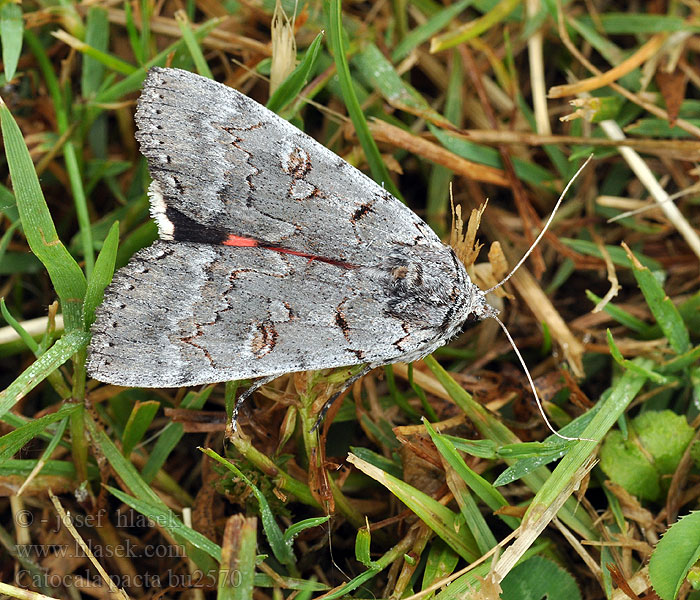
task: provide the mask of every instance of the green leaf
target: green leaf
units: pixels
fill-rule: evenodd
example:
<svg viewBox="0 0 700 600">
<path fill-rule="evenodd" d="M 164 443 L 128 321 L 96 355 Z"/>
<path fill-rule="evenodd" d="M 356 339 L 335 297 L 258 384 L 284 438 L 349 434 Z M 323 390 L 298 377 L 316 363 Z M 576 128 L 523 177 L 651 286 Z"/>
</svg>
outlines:
<svg viewBox="0 0 700 600">
<path fill-rule="evenodd" d="M 501 584 L 502 592 L 500 598 L 504 600 L 540 600 L 545 597 L 549 600 L 580 600 L 581 595 L 574 577 L 552 561 L 540 556 L 535 556 L 514 567 L 503 580 Z"/>
<path fill-rule="evenodd" d="M 601 468 L 610 479 L 620 485 L 631 494 L 646 500 L 657 500 L 661 493 L 665 478 L 675 471 L 685 451 L 693 436 L 693 430 L 687 423 L 684 416 L 676 414 L 669 410 L 644 412 L 629 422 L 629 436 L 625 436 L 619 431 L 614 431 L 609 434 L 600 450 Z"/>
<path fill-rule="evenodd" d="M 674 600 L 690 569 L 700 558 L 700 512 L 696 511 L 683 517 L 669 528 L 657 545 L 649 562 L 649 574 L 654 590 L 662 600 Z"/>
</svg>

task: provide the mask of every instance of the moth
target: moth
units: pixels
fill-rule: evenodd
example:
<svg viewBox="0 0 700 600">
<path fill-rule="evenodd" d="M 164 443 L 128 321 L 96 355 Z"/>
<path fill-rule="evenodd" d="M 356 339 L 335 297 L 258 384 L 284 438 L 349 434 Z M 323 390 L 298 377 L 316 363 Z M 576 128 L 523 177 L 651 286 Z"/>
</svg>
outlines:
<svg viewBox="0 0 700 600">
<path fill-rule="evenodd" d="M 497 311 L 486 303 L 485 293 L 473 284 L 459 259 L 418 216 L 378 184 L 283 119 L 234 89 L 183 70 L 153 67 L 148 73 L 136 111 L 137 137 L 153 178 L 149 190 L 151 215 L 158 225 L 159 240 L 137 253 L 115 275 L 97 312 L 88 351 L 87 370 L 94 379 L 123 386 L 175 387 L 260 377 L 254 387 L 285 373 L 361 364 L 368 365 L 357 377 L 377 366 L 420 359 L 447 343 L 470 320 L 496 316 Z"/>
</svg>

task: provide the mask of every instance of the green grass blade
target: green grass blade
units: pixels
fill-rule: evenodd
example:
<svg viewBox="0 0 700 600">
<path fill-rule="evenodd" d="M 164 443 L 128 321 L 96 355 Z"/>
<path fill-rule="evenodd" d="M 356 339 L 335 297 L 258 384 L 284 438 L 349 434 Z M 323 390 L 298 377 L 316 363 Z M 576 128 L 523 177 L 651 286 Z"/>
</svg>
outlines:
<svg viewBox="0 0 700 600">
<path fill-rule="evenodd" d="M 207 539 L 202 535 L 183 525 L 173 512 L 141 477 L 133 464 L 123 456 L 116 446 L 104 431 L 97 429 L 92 421 L 87 418 L 86 422 L 92 438 L 99 446 L 101 451 L 125 486 L 138 500 L 132 498 L 120 490 L 110 489 L 113 494 L 133 508 L 151 519 L 158 525 L 171 533 L 178 541 L 191 543 L 194 547 L 187 555 L 202 569 L 207 572 L 214 567 L 210 557 L 220 561 L 220 547 Z"/>
<path fill-rule="evenodd" d="M 423 360 L 452 399 L 465 413 L 483 437 L 493 441 L 502 446 L 510 444 L 522 443 L 518 437 L 482 406 L 474 400 L 472 396 L 462 388 L 432 356 L 428 356 Z M 588 516 L 577 510 L 575 502 L 570 498 L 559 514 L 560 518 L 571 527 L 582 535 L 595 539 L 596 535 L 593 529 L 593 524 Z M 549 470 L 543 467 L 525 474 L 522 480 L 534 491 L 539 490 L 551 477 Z"/>
<path fill-rule="evenodd" d="M 562 439 L 552 434 L 542 442 L 522 443 L 503 446 L 498 450 L 498 455 L 511 463 L 509 467 L 499 475 L 494 482 L 494 486 L 503 486 L 522 478 L 536 469 L 564 456 L 577 442 Z M 563 435 L 570 437 L 580 437 L 588 425 L 600 408 L 600 401 L 595 407 L 564 426 L 558 431 Z"/>
<path fill-rule="evenodd" d="M 63 436 L 68 425 L 69 419 L 67 418 L 60 421 L 54 429 L 52 435 L 47 431 L 43 431 L 38 433 L 37 437 L 50 437 L 49 441 L 28 478 L 29 479 L 46 471 L 46 467 L 54 451 L 63 440 Z"/>
<path fill-rule="evenodd" d="M 46 267 L 61 302 L 66 330 L 70 331 L 81 327 L 82 300 L 85 294 L 86 282 L 82 271 L 76 262 L 59 239 L 43 195 L 34 166 L 20 129 L 4 103 L 0 99 L 0 122 L 8 165 L 19 212 L 26 238 L 32 251 Z"/>
<path fill-rule="evenodd" d="M 426 210 L 427 223 L 441 236 L 448 232 L 448 225 L 450 186 L 454 176 L 453 172 L 445 166 L 436 164 L 432 167 L 428 183 L 428 194 Z M 451 124 L 458 127 L 462 124 L 463 101 L 462 97 L 463 87 L 463 69 L 461 57 L 458 51 L 453 51 L 452 62 L 448 83 L 444 108 L 444 114 Z"/>
<path fill-rule="evenodd" d="M 255 582 L 255 577 L 257 538 L 257 518 L 237 514 L 228 518 L 224 534 L 224 544 L 222 550 L 222 557 L 218 575 L 218 581 L 217 600 L 248 600 L 252 598 Z"/>
<path fill-rule="evenodd" d="M 595 243 L 587 240 L 566 238 L 560 238 L 560 241 L 576 251 L 589 256 L 592 256 L 603 259 L 602 253 Z M 606 245 L 605 248 L 614 264 L 618 266 L 630 268 L 633 265 L 628 256 L 623 249 L 618 246 Z M 663 269 L 660 263 L 635 251 L 634 250 L 633 255 L 641 264 L 654 271 L 662 271 Z"/>
<path fill-rule="evenodd" d="M 107 51 L 109 42 L 109 21 L 107 9 L 94 4 L 88 11 L 86 22 L 86 32 L 85 43 L 103 53 Z M 87 98 L 97 93 L 102 83 L 105 70 L 103 63 L 86 53 L 83 57 L 83 67 L 81 79 L 81 90 L 83 98 Z"/>
<path fill-rule="evenodd" d="M 582 17 L 582 21 L 588 25 L 609 34 L 632 35 L 645 35 L 657 33 L 683 31 L 695 33 L 700 32 L 700 27 L 680 16 L 655 14 L 637 14 L 633 12 L 625 13 L 616 13 L 610 12 L 596 17 L 595 21 L 589 16 Z"/>
<path fill-rule="evenodd" d="M 573 447 L 562 459 L 553 472 L 551 476 L 539 490 L 530 505 L 524 519 L 532 518 L 552 504 L 559 494 L 569 483 L 576 472 L 584 463 L 596 448 L 598 441 L 590 441 L 582 440 L 575 443 Z M 609 396 L 587 428 L 583 431 L 582 436 L 594 440 L 601 440 L 608 430 L 613 426 L 642 388 L 647 379 L 642 375 L 632 371 L 626 371 L 622 377 L 618 380 Z M 647 368 L 652 365 L 651 361 L 637 358 L 636 362 L 641 366 Z"/>
<path fill-rule="evenodd" d="M 184 428 L 182 424 L 172 421 L 165 426 L 158 439 L 146 463 L 141 472 L 141 476 L 146 482 L 150 482 L 165 463 L 170 454 L 180 441 L 184 434 Z M 179 408 L 184 409 L 196 410 L 201 409 L 208 399 L 214 389 L 214 386 L 208 386 L 199 392 L 189 392 L 181 403 Z"/>
<path fill-rule="evenodd" d="M 13 407 L 17 402 L 44 380 L 47 376 L 73 356 L 77 352 L 85 348 L 89 340 L 89 335 L 81 331 L 74 331 L 65 335 L 35 361 L 0 394 L 0 417 Z"/>
<path fill-rule="evenodd" d="M 148 50 L 150 47 L 156 48 L 152 38 L 151 21 L 155 9 L 154 4 L 151 0 L 141 0 L 140 5 L 141 23 L 140 46 L 143 52 L 141 63 L 145 63 Z M 201 39 L 196 33 L 195 35 L 196 39 Z"/>
<path fill-rule="evenodd" d="M 504 496 L 489 482 L 470 468 L 447 437 L 435 431 L 430 423 L 424 420 L 424 424 L 432 440 L 439 452 L 456 473 L 491 510 L 496 511 L 510 505 Z M 512 517 L 505 516 L 501 519 L 513 529 L 518 528 L 519 520 Z"/>
<path fill-rule="evenodd" d="M 54 36 L 88 58 L 101 67 L 105 67 L 113 72 L 129 76 L 140 69 L 128 62 L 120 59 L 111 54 L 78 39 L 62 31 L 54 32 Z"/>
<path fill-rule="evenodd" d="M 182 38 L 188 51 L 194 62 L 197 72 L 201 75 L 213 80 L 213 75 L 203 54 L 200 46 L 193 32 L 190 21 L 189 21 L 185 12 L 178 9 L 175 14 L 175 19 L 182 35 Z"/>
<path fill-rule="evenodd" d="M 385 187 L 389 192 L 400 199 L 401 195 L 393 182 L 380 154 L 376 143 L 370 133 L 365 117 L 355 93 L 343 42 L 341 0 L 330 0 L 329 7 L 329 43 L 332 49 L 341 90 L 350 117 L 370 168 L 374 180 Z"/>
<path fill-rule="evenodd" d="M 351 454 L 347 460 L 361 471 L 385 487 L 400 500 L 455 551 L 466 560 L 471 562 L 481 555 L 476 546 L 476 542 L 469 530 L 465 529 L 463 518 L 428 495 L 403 481 L 388 474 L 365 462 Z"/>
<path fill-rule="evenodd" d="M 393 66 L 384 56 L 376 45 L 369 42 L 353 59 L 353 64 L 370 87 L 382 95 L 391 106 L 425 119 L 439 126 L 451 128 L 452 123 L 431 107 L 425 99 L 416 89 L 401 78 Z"/>
<path fill-rule="evenodd" d="M 125 427 L 122 437 L 122 452 L 125 457 L 129 457 L 134 448 L 143 438 L 157 412 L 160 407 L 160 402 L 156 401 L 147 401 L 145 402 L 136 402 Z"/>
<path fill-rule="evenodd" d="M 99 254 L 93 271 L 87 285 L 83 310 L 83 314 L 85 329 L 88 330 L 94 321 L 96 308 L 102 301 L 105 287 L 111 282 L 114 271 L 119 239 L 119 227 L 116 221 L 110 229 Z"/>
<path fill-rule="evenodd" d="M 659 374 L 654 371 L 636 363 L 630 360 L 625 359 L 615 343 L 612 334 L 608 328 L 606 334 L 608 343 L 613 359 L 621 366 L 655 382 L 660 385 L 668 383 L 669 379 Z"/>
<path fill-rule="evenodd" d="M 2 56 L 5 78 L 7 82 L 11 81 L 14 77 L 18 63 L 22 48 L 24 25 L 21 4 L 12 2 L 5 2 L 0 8 L 0 40 L 2 48 Z"/>
<path fill-rule="evenodd" d="M 304 530 L 320 526 L 326 523 L 330 520 L 331 516 L 325 516 L 323 517 L 314 517 L 302 520 L 289 526 L 284 533 L 284 539 L 289 542 L 292 540 Z"/>
<path fill-rule="evenodd" d="M 430 53 L 436 53 L 451 48 L 481 35 L 498 23 L 502 21 L 521 4 L 520 0 L 500 0 L 490 11 L 479 18 L 465 24 L 451 31 L 435 37 L 431 41 Z"/>
<path fill-rule="evenodd" d="M 172 534 L 176 539 L 188 542 L 195 548 L 201 550 L 216 561 L 221 561 L 221 548 L 202 534 L 186 526 L 164 503 L 152 503 L 146 500 L 130 496 L 121 490 L 110 486 L 106 486 L 107 490 L 118 499 L 156 523 L 165 530 Z M 194 556 L 189 557 L 195 560 Z"/>
<path fill-rule="evenodd" d="M 452 5 L 444 8 L 438 12 L 425 22 L 415 28 L 405 36 L 392 52 L 391 56 L 392 62 L 397 62 L 403 59 L 414 49 L 448 26 L 457 16 L 472 4 L 475 0 L 460 0 Z"/>
<path fill-rule="evenodd" d="M 27 332 L 19 321 L 13 317 L 6 305 L 4 298 L 0 297 L 0 312 L 5 320 L 16 332 L 27 347 L 37 356 L 40 354 L 40 346 L 28 332 Z"/>
<path fill-rule="evenodd" d="M 165 65 L 166 61 L 171 54 L 181 49 L 186 43 L 181 39 L 176 42 L 168 46 L 154 57 L 145 63 L 142 68 L 137 68 L 133 73 L 117 83 L 103 90 L 95 97 L 95 104 L 104 104 L 121 100 L 124 95 L 137 91 L 141 88 L 148 69 L 153 66 L 161 66 Z M 193 33 L 195 40 L 201 40 L 220 24 L 222 23 L 223 18 L 213 19 L 199 26 L 197 30 Z"/>
<path fill-rule="evenodd" d="M 700 359 L 700 346 L 696 346 L 696 347 L 687 352 L 676 357 L 660 366 L 659 370 L 664 373 L 673 373 L 684 369 L 693 365 L 697 364 Z"/>
<path fill-rule="evenodd" d="M 315 38 L 307 50 L 302 61 L 289 75 L 268 100 L 266 107 L 276 113 L 280 113 L 290 102 L 294 101 L 307 81 L 317 60 L 323 37 L 322 31 Z"/>
<path fill-rule="evenodd" d="M 245 482 L 258 501 L 262 523 L 269 544 L 276 559 L 289 567 L 293 567 L 296 562 L 292 549 L 291 540 L 286 540 L 282 531 L 277 523 L 268 503 L 265 497 L 255 485 L 234 465 L 210 449 L 205 448 L 201 450 L 208 456 L 225 467 Z"/>
<path fill-rule="evenodd" d="M 643 265 L 629 251 L 628 255 L 633 264 L 633 273 L 649 307 L 657 322 L 667 338 L 671 347 L 679 354 L 689 351 L 691 347 L 689 333 L 678 310 L 667 295 L 658 280 L 648 268 Z"/>
<path fill-rule="evenodd" d="M 498 150 L 457 137 L 429 124 L 429 130 L 447 150 L 467 160 L 481 164 L 498 168 L 504 168 Z M 512 162 L 517 176 L 527 182 L 537 186 L 552 188 L 554 181 L 553 174 L 539 165 L 513 157 Z"/>
<path fill-rule="evenodd" d="M 134 20 L 133 8 L 130 2 L 124 2 L 125 26 L 131 48 L 138 64 L 141 65 L 145 62 L 146 51 L 142 45 L 140 36 Z"/>
<path fill-rule="evenodd" d="M 30 421 L 24 425 L 5 435 L 0 438 L 0 461 L 4 461 L 10 458 L 30 441 L 40 435 L 48 426 L 69 416 L 80 406 L 78 405 L 69 403 L 63 405 L 58 411 Z"/>
<path fill-rule="evenodd" d="M 617 322 L 647 339 L 651 339 L 653 337 L 653 327 L 621 308 L 609 302 L 605 306 L 603 310 L 613 318 Z M 587 296 L 593 303 L 598 304 L 603 299 L 586 289 Z"/>
<path fill-rule="evenodd" d="M 82 179 L 82 170 L 76 149 L 72 140 L 68 139 L 64 144 L 63 153 L 67 172 L 70 183 L 78 223 L 81 234 L 82 247 L 85 264 L 85 271 L 89 276 L 94 264 L 94 252 L 92 236 L 92 231 Z M 49 59 L 41 43 L 35 34 L 28 30 L 25 34 L 25 39 L 35 56 L 38 62 L 54 103 L 59 134 L 64 135 L 70 130 L 71 124 L 67 107 L 68 103 L 61 92 L 59 84 Z M 68 331 L 72 328 L 71 317 L 67 326 Z M 67 308 L 63 306 L 64 314 Z"/>
<path fill-rule="evenodd" d="M 690 331 L 696 334 L 700 334 L 700 292 L 697 292 L 687 300 L 680 304 L 678 308 L 680 314 Z"/>
</svg>

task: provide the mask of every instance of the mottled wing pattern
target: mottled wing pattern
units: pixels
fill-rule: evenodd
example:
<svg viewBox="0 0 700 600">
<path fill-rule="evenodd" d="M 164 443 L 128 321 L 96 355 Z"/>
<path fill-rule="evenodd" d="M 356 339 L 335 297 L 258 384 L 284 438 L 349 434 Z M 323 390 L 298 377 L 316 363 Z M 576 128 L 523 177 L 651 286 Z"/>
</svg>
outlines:
<svg viewBox="0 0 700 600">
<path fill-rule="evenodd" d="M 259 248 L 228 248 L 198 244 L 160 241 L 136 254 L 128 266 L 117 273 L 106 294 L 93 329 L 88 368 L 99 380 L 122 385 L 149 387 L 173 387 L 362 363 L 390 362 L 420 348 L 432 346 L 445 314 L 439 311 L 420 317 L 416 314 L 409 325 L 387 305 L 387 286 L 392 286 L 391 275 L 386 270 L 370 268 L 350 269 Z M 396 305 L 397 312 L 411 308 Z"/>
<path fill-rule="evenodd" d="M 154 183 L 151 189 L 153 207 L 162 238 L 171 239 L 174 225 L 174 239 L 214 243 L 232 234 L 295 251 L 357 264 L 373 264 L 399 244 L 427 243 L 441 246 L 439 238 L 418 216 L 369 178 L 286 121 L 236 90 L 189 72 L 175 69 L 152 68 L 146 79 L 136 114 L 141 151 L 147 158 Z"/>
<path fill-rule="evenodd" d="M 172 387 L 363 363 L 378 364 L 419 359 L 447 341 L 471 313 L 486 314 L 483 294 L 470 282 L 463 266 L 422 220 L 375 183 L 315 141 L 252 100 L 227 87 L 185 71 L 155 68 L 150 71 L 137 110 L 138 137 L 154 178 L 150 191 L 152 212 L 158 223 L 161 240 L 136 254 L 115 276 L 98 311 L 86 364 L 92 377 L 113 384 L 149 387 Z"/>
</svg>

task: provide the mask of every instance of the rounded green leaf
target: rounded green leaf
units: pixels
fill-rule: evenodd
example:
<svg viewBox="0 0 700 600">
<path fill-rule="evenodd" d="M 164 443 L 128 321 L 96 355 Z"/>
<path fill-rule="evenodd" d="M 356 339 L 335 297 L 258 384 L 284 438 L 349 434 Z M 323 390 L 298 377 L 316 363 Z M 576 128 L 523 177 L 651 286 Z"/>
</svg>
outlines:
<svg viewBox="0 0 700 600">
<path fill-rule="evenodd" d="M 657 545 L 649 563 L 649 576 L 655 591 L 662 600 L 673 600 L 676 596 L 691 567 L 700 559 L 700 512 L 694 512 L 685 516 L 669 528 Z"/>
</svg>

